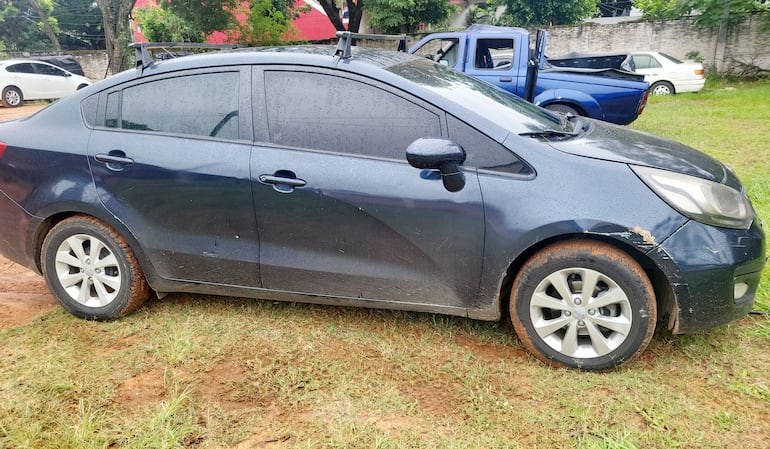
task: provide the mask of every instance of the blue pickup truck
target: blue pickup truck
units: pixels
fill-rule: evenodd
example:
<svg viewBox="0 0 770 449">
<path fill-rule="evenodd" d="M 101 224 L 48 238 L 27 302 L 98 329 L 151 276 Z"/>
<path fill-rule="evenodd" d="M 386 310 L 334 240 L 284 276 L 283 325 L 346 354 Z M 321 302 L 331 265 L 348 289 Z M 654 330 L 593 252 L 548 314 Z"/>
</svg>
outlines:
<svg viewBox="0 0 770 449">
<path fill-rule="evenodd" d="M 495 85 L 547 109 L 589 117 L 623 125 L 633 122 L 643 110 L 647 102 L 649 85 L 643 81 L 643 76 L 615 68 L 598 69 L 553 67 L 544 59 L 545 43 L 545 33 L 539 34 L 531 45 L 529 31 L 521 28 L 473 25 L 464 31 L 430 34 L 409 49 L 409 53 L 424 56 Z"/>
</svg>

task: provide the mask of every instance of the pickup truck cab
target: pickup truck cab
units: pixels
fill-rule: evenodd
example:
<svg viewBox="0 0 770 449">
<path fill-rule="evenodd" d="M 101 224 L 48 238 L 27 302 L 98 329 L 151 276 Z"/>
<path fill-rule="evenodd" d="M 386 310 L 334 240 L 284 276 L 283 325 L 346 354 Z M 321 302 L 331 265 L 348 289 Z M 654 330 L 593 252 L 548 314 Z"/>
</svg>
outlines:
<svg viewBox="0 0 770 449">
<path fill-rule="evenodd" d="M 544 47 L 531 51 L 530 35 L 527 29 L 484 25 L 473 25 L 464 31 L 430 34 L 409 49 L 409 53 L 427 57 L 437 62 L 485 81 L 547 109 L 589 117 L 623 125 L 631 123 L 640 115 L 646 104 L 649 86 L 641 76 L 622 70 L 551 67 L 542 56 Z"/>
</svg>

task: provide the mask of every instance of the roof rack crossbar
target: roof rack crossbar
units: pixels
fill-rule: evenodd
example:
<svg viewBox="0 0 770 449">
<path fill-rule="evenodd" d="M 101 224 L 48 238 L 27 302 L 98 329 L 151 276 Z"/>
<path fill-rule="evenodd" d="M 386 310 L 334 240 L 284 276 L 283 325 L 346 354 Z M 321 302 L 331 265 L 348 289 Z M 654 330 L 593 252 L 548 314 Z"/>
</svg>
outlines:
<svg viewBox="0 0 770 449">
<path fill-rule="evenodd" d="M 136 56 L 136 68 L 142 71 L 150 66 L 155 62 L 148 49 L 162 48 L 166 53 L 173 54 L 166 49 L 171 48 L 195 48 L 218 49 L 234 49 L 242 47 L 237 44 L 216 44 L 200 43 L 178 42 L 148 42 L 146 43 L 133 43 L 128 46 L 134 48 Z"/>
<path fill-rule="evenodd" d="M 398 51 L 405 52 L 406 48 L 407 37 L 405 34 L 397 35 L 366 34 L 360 33 L 355 33 L 348 31 L 337 31 L 336 35 L 339 39 L 335 51 L 334 56 L 343 59 L 347 59 L 351 57 L 351 49 L 353 39 L 359 39 L 399 41 Z"/>
</svg>

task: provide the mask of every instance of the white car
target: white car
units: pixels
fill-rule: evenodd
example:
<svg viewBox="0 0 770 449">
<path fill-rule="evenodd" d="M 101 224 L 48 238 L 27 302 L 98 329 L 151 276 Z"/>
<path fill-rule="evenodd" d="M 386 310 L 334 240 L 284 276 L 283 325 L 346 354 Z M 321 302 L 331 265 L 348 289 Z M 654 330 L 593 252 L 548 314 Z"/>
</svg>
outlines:
<svg viewBox="0 0 770 449">
<path fill-rule="evenodd" d="M 694 62 L 684 62 L 663 53 L 650 51 L 648 52 L 635 52 L 631 53 L 636 72 L 645 75 L 645 81 L 650 83 L 650 93 L 654 95 L 666 95 L 685 92 L 698 92 L 704 87 L 705 81 L 704 70 L 702 64 Z"/>
<path fill-rule="evenodd" d="M 21 106 L 25 100 L 57 99 L 64 97 L 92 83 L 89 79 L 72 73 L 54 65 L 41 61 L 17 59 L 0 61 L 0 88 L 2 104 L 8 107 L 14 107 Z"/>
</svg>

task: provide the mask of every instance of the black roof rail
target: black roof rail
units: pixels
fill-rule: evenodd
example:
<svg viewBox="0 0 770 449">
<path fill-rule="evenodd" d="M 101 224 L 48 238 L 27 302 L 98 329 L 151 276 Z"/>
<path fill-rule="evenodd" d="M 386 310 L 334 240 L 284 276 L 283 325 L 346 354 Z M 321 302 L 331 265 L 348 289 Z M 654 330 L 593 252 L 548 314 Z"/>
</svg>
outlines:
<svg viewBox="0 0 770 449">
<path fill-rule="evenodd" d="M 190 48 L 213 49 L 234 49 L 242 47 L 237 44 L 216 44 L 200 43 L 178 42 L 149 42 L 147 43 L 133 43 L 128 46 L 135 50 L 136 60 L 136 68 L 142 72 L 149 67 L 155 62 L 149 50 L 150 49 L 160 48 L 167 54 L 172 57 L 176 57 L 173 52 L 167 50 L 170 48 Z"/>
<path fill-rule="evenodd" d="M 406 34 L 396 35 L 365 34 L 361 33 L 355 33 L 348 31 L 337 31 L 336 35 L 339 39 L 334 55 L 335 57 L 339 57 L 341 59 L 346 59 L 351 57 L 351 48 L 353 39 L 386 40 L 395 40 L 399 41 L 398 51 L 406 52 L 406 46 L 407 38 Z"/>
</svg>

